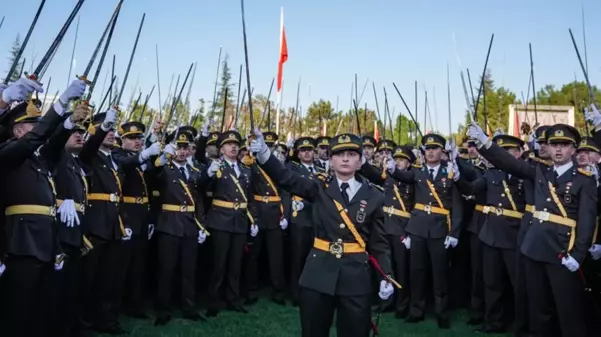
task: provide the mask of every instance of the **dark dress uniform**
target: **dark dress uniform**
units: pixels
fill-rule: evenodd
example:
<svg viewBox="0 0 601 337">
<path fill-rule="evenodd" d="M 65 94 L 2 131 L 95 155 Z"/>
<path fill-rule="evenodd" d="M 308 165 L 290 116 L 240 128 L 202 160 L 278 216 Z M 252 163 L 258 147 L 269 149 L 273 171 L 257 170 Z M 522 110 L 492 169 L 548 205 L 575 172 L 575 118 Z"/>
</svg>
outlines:
<svg viewBox="0 0 601 337">
<path fill-rule="evenodd" d="M 32 130 L 19 139 L 12 139 L 0 145 L 0 156 L 2 184 L 4 191 L 1 203 L 4 207 L 4 222 L 6 234 L 6 271 L 2 277 L 0 325 L 3 336 L 11 337 L 30 336 L 45 336 L 44 321 L 47 311 L 50 280 L 56 255 L 61 253 L 57 238 L 56 203 L 56 192 L 52 174 L 41 155 L 37 150 L 49 138 L 64 119 L 52 108 L 39 120 L 40 113 L 34 102 L 23 102 L 7 112 L 2 121 L 8 127 L 20 123 L 37 123 Z"/>
<path fill-rule="evenodd" d="M 113 130 L 106 131 L 102 129 L 101 125 L 107 113 L 99 113 L 94 116 L 91 124 L 88 129 L 89 138 L 79 154 L 79 159 L 83 166 L 88 179 L 89 191 L 85 216 L 82 223 L 84 232 L 94 247 L 83 259 L 83 313 L 85 321 L 92 324 L 95 329 L 101 332 L 119 332 L 123 331 L 117 320 L 118 316 L 117 307 L 123 294 L 118 292 L 120 277 L 119 268 L 121 260 L 122 244 L 122 238 L 126 236 L 125 227 L 119 214 L 119 206 L 122 194 L 122 179 L 119 175 L 119 168 L 111 156 L 111 152 L 100 148 L 107 134 Z"/>
<path fill-rule="evenodd" d="M 123 242 L 122 252 L 120 260 L 120 279 L 117 283 L 120 288 L 125 290 L 126 311 L 130 316 L 143 318 L 146 316 L 144 312 L 144 285 L 148 239 L 149 191 L 144 171 L 148 168 L 149 162 L 140 163 L 140 153 L 119 148 L 112 151 L 112 157 L 117 165 L 121 168 L 124 178 L 122 182 L 122 199 L 119 209 L 120 215 L 125 227 L 131 229 L 132 235 L 128 241 Z M 142 137 L 145 131 L 145 125 L 136 121 L 124 123 L 121 127 L 120 134 L 121 138 Z M 118 294 L 124 291 L 117 291 Z"/>
<path fill-rule="evenodd" d="M 346 189 L 341 191 L 340 183 L 337 178 L 330 179 L 324 184 L 321 180 L 303 176 L 286 168 L 273 155 L 262 166 L 269 175 L 273 177 L 278 185 L 294 194 L 313 202 L 315 241 L 300 279 L 300 307 L 302 335 L 309 337 L 328 337 L 335 309 L 337 313 L 337 328 L 338 336 L 368 337 L 370 331 L 371 305 L 371 294 L 374 288 L 368 253 L 377 260 L 384 274 L 391 275 L 392 270 L 389 258 L 390 251 L 384 228 L 384 198 L 380 190 L 357 175 L 354 181 L 356 192 L 350 199 Z M 341 151 L 361 151 L 361 139 L 354 135 L 345 134 L 333 138 L 331 148 L 334 153 Z"/>
<path fill-rule="evenodd" d="M 411 304 L 409 322 L 417 322 L 423 320 L 425 313 L 426 296 L 425 291 L 426 278 L 428 266 L 432 269 L 435 312 L 437 316 L 439 327 L 446 328 L 450 326 L 448 307 L 448 253 L 445 247 L 445 240 L 447 236 L 455 238 L 459 238 L 462 215 L 462 198 L 453 181 L 453 173 L 447 170 L 447 162 L 441 160 L 436 176 L 430 177 L 429 168 L 425 166 L 418 170 L 401 171 L 395 170 L 392 176 L 401 182 L 415 185 L 415 206 L 406 229 L 411 238 L 410 271 Z M 421 143 L 426 147 L 437 147 L 444 148 L 445 138 L 435 134 L 424 135 Z"/>
<path fill-rule="evenodd" d="M 486 332 L 503 332 L 507 327 L 508 310 L 503 295 L 511 292 L 515 285 L 516 254 L 518 229 L 525 209 L 524 185 L 523 180 L 515 176 L 511 176 L 497 168 L 490 168 L 482 177 L 464 186 L 472 195 L 486 190 L 486 204 L 477 206 L 478 212 L 485 215 L 485 220 L 477 238 L 483 243 L 482 247 L 483 277 L 485 289 L 485 324 L 480 330 Z M 521 139 L 507 135 L 498 135 L 493 138 L 493 142 L 506 149 L 513 148 L 522 148 L 524 143 Z M 464 181 L 460 178 L 457 184 L 461 190 Z"/>
<path fill-rule="evenodd" d="M 482 242 L 478 237 L 481 228 L 487 215 L 482 212 L 483 208 L 486 203 L 486 191 L 470 195 L 469 191 L 465 191 L 458 185 L 463 198 L 464 214 L 463 224 L 466 225 L 465 230 L 469 244 L 469 250 L 470 272 L 470 318 L 467 323 L 469 325 L 478 325 L 482 323 L 484 319 L 484 292 L 482 250 Z M 461 181 L 473 181 L 481 177 L 486 172 L 486 168 L 482 161 L 460 157 L 456 159 L 461 173 Z"/>
<path fill-rule="evenodd" d="M 250 165 L 251 171 L 251 182 L 252 198 L 250 202 L 256 210 L 255 223 L 259 229 L 257 236 L 250 239 L 250 258 L 246 265 L 246 280 L 249 293 L 248 298 L 250 304 L 258 300 L 259 280 L 259 259 L 264 248 L 266 248 L 270 279 L 273 290 L 273 299 L 276 303 L 285 304 L 284 299 L 285 280 L 284 273 L 283 236 L 284 232 L 280 226 L 280 222 L 284 217 L 284 208 L 278 187 L 264 170 L 254 163 Z M 269 132 L 264 133 L 267 146 L 272 147 L 278 139 L 277 133 Z"/>
<path fill-rule="evenodd" d="M 68 199 L 73 201 L 81 224 L 68 227 L 60 222 L 57 228 L 57 235 L 62 249 L 67 256 L 61 271 L 53 274 L 52 281 L 52 298 L 51 311 L 48 321 L 52 323 L 47 332 L 48 336 L 54 336 L 59 337 L 63 336 L 76 335 L 82 328 L 79 323 L 80 297 L 81 255 L 86 253 L 93 248 L 88 240 L 83 235 L 81 223 L 84 219 L 88 188 L 85 174 L 78 161 L 77 154 L 70 152 L 63 147 L 73 133 L 79 133 L 83 136 L 86 130 L 83 125 L 75 125 L 73 129 L 69 130 L 60 125 L 53 136 L 40 150 L 53 172 L 57 195 L 57 203 L 59 208 L 63 201 Z"/>
<path fill-rule="evenodd" d="M 291 194 L 290 235 L 291 246 L 290 259 L 290 287 L 294 306 L 298 304 L 299 288 L 299 280 L 302 273 L 305 262 L 313 245 L 314 238 L 313 221 L 313 213 L 312 202 L 305 200 L 302 196 Z M 304 164 L 299 161 L 289 163 L 288 168 L 304 177 L 317 178 L 319 174 L 325 174 L 325 169 L 320 166 L 316 162 L 309 165 Z M 301 137 L 295 141 L 293 147 L 297 152 L 302 149 L 315 150 L 315 140 L 310 137 Z M 299 210 L 295 205 L 302 203 L 303 207 Z"/>
<path fill-rule="evenodd" d="M 331 137 L 325 136 L 320 136 L 315 139 L 315 147 L 318 148 L 325 149 L 329 149 L 329 144 L 331 140 Z M 329 174 L 331 170 L 331 168 L 329 164 L 329 161 L 327 160 L 318 159 L 315 163 L 315 165 L 319 167 L 327 174 Z"/>
<path fill-rule="evenodd" d="M 365 163 L 362 171 L 370 181 L 383 187 L 385 198 L 384 210 L 385 216 L 385 228 L 392 255 L 392 262 L 395 279 L 404 287 L 396 291 L 394 304 L 395 314 L 397 318 L 405 318 L 409 312 L 410 295 L 409 288 L 409 254 L 410 252 L 402 242 L 407 236 L 406 228 L 413 209 L 414 201 L 414 186 L 411 184 L 400 183 L 388 175 L 383 169 L 377 168 L 372 165 Z M 402 158 L 407 159 L 411 165 L 415 162 L 415 156 L 409 147 L 397 147 L 393 154 L 393 159 Z M 407 169 L 415 169 L 411 167 Z"/>
<path fill-rule="evenodd" d="M 195 292 L 196 284 L 195 280 L 196 270 L 197 249 L 199 242 L 199 231 L 207 233 L 204 226 L 205 220 L 205 215 L 202 199 L 198 199 L 200 172 L 185 162 L 181 163 L 171 161 L 165 165 L 157 167 L 157 186 L 160 190 L 162 203 L 160 215 L 156 226 L 158 249 L 158 273 L 157 316 L 156 325 L 166 324 L 170 319 L 170 308 L 173 275 L 176 271 L 176 267 L 180 265 L 181 300 L 184 317 L 194 320 L 203 319 L 195 310 Z M 180 132 L 175 143 L 179 146 L 186 146 L 192 141 L 190 133 Z"/>
<path fill-rule="evenodd" d="M 584 307 L 585 302 L 583 284 L 577 272 L 572 272 L 562 265 L 562 257 L 570 256 L 582 265 L 592 243 L 597 211 L 596 182 L 589 172 L 578 168 L 574 164 L 559 176 L 553 167 L 534 166 L 516 159 L 509 155 L 494 143 L 489 142 L 481 152 L 492 164 L 509 173 L 531 181 L 534 186 L 534 212 L 532 220 L 533 224 L 527 231 L 520 249 L 525 256 L 526 275 L 529 304 L 531 329 L 535 336 L 550 336 L 558 334 L 552 321 L 554 315 L 549 310 L 554 307 L 557 314 L 562 336 L 589 336 L 586 331 Z M 578 144 L 581 137 L 575 128 L 562 124 L 557 124 L 547 129 L 547 142 L 552 143 L 556 142 Z"/>
<path fill-rule="evenodd" d="M 248 312 L 240 304 L 240 284 L 243 254 L 251 224 L 254 220 L 250 214 L 249 201 L 252 196 L 250 192 L 251 180 L 251 173 L 249 168 L 242 166 L 239 162 L 229 163 L 224 160 L 221 167 L 213 177 L 209 177 L 206 170 L 202 172 L 202 178 L 201 189 L 209 184 L 213 184 L 213 198 L 211 207 L 207 212 L 207 224 L 211 231 L 211 237 L 213 260 L 213 268 L 208 290 L 211 301 L 211 306 L 207 314 L 209 316 L 217 315 L 220 305 L 222 291 L 225 290 L 225 297 L 229 308 L 239 312 Z M 241 138 L 236 131 L 228 131 L 220 135 L 217 143 L 219 148 L 230 141 L 240 144 Z M 237 166 L 239 174 L 235 171 Z"/>
</svg>

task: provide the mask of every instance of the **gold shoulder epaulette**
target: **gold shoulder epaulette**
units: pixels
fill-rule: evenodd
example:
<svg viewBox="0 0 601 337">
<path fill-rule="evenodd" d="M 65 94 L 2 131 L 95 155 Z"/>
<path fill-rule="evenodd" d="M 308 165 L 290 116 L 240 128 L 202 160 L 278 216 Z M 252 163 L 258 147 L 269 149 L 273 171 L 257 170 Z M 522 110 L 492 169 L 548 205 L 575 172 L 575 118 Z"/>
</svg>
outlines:
<svg viewBox="0 0 601 337">
<path fill-rule="evenodd" d="M 369 181 L 368 180 L 368 185 L 377 189 L 383 192 L 384 190 L 384 188 Z"/>
<path fill-rule="evenodd" d="M 582 168 L 578 168 L 578 172 L 579 172 L 584 175 L 588 176 L 592 176 L 593 175 L 592 172 L 591 172 L 587 170 Z"/>
<path fill-rule="evenodd" d="M 417 169 L 421 169 L 423 166 L 420 164 L 413 164 L 413 167 Z"/>
<path fill-rule="evenodd" d="M 317 171 L 314 175 L 319 179 L 323 181 L 326 181 L 327 177 L 328 176 L 324 173 L 318 172 Z"/>
<path fill-rule="evenodd" d="M 190 166 L 191 169 L 196 172 L 200 172 L 201 171 L 197 168 L 193 166 Z"/>
<path fill-rule="evenodd" d="M 245 165 L 250 167 L 251 165 L 255 163 L 255 158 L 248 155 L 245 155 L 241 160 L 241 162 Z"/>
</svg>

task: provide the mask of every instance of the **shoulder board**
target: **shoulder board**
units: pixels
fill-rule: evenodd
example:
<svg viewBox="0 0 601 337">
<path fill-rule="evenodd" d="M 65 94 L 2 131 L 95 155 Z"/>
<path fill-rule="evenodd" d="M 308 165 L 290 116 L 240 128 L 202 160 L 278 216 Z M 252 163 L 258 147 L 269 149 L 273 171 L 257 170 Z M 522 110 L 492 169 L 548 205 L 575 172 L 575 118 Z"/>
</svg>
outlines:
<svg viewBox="0 0 601 337">
<path fill-rule="evenodd" d="M 199 172 L 201 171 L 197 168 L 193 166 L 189 166 L 193 171 Z"/>
<path fill-rule="evenodd" d="M 325 181 L 328 177 L 329 176 L 324 173 L 318 172 L 317 171 L 314 175 L 319 179 Z"/>
<path fill-rule="evenodd" d="M 367 181 L 368 185 L 377 189 L 383 192 L 384 190 L 384 188 L 369 181 Z"/>
<path fill-rule="evenodd" d="M 250 170 L 250 166 L 247 165 L 243 163 L 241 163 L 240 166 L 241 168 Z"/>
<path fill-rule="evenodd" d="M 413 164 L 412 166 L 417 169 L 421 169 L 423 166 L 420 164 Z"/>
<path fill-rule="evenodd" d="M 589 177 L 593 175 L 592 172 L 589 171 L 582 168 L 578 168 L 578 172 L 586 176 L 590 176 Z"/>
</svg>

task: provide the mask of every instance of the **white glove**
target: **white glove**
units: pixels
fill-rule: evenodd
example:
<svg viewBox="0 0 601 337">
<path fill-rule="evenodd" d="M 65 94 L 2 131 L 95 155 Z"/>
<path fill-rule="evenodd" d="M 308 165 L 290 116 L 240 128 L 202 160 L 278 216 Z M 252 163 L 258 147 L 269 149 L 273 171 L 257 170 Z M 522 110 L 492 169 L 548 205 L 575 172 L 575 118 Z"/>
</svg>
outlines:
<svg viewBox="0 0 601 337">
<path fill-rule="evenodd" d="M 85 81 L 77 79 L 77 80 L 72 81 L 68 88 L 63 92 L 59 98 L 60 102 L 64 105 L 68 104 L 70 102 L 75 99 L 82 97 L 84 95 L 87 85 Z"/>
<path fill-rule="evenodd" d="M 396 168 L 396 164 L 395 160 L 390 160 L 390 159 L 386 161 L 387 169 L 390 173 L 394 172 Z"/>
<path fill-rule="evenodd" d="M 118 113 L 115 109 L 111 108 L 106 113 L 106 115 L 104 121 L 102 122 L 101 127 L 105 132 L 108 132 L 113 126 L 116 122 Z"/>
<path fill-rule="evenodd" d="M 284 162 L 286 158 L 278 151 L 276 151 L 275 150 L 274 155 L 280 162 Z"/>
<path fill-rule="evenodd" d="M 562 265 L 566 266 L 566 268 L 572 272 L 577 271 L 579 268 L 579 263 L 572 257 L 568 255 L 567 257 L 563 257 L 562 260 Z"/>
<path fill-rule="evenodd" d="M 154 228 L 155 230 L 154 224 L 149 224 L 148 231 L 148 240 L 152 240 L 151 239 L 154 233 Z"/>
<path fill-rule="evenodd" d="M 124 241 L 127 241 L 131 239 L 133 232 L 130 228 L 125 228 L 125 236 L 122 237 L 123 242 Z"/>
<path fill-rule="evenodd" d="M 594 261 L 595 260 L 599 260 L 601 257 L 601 245 L 599 244 L 593 244 L 589 250 Z"/>
<path fill-rule="evenodd" d="M 66 254 L 60 254 L 55 257 L 55 261 L 54 266 L 55 271 L 60 271 L 64 267 L 65 255 Z"/>
<path fill-rule="evenodd" d="M 302 201 L 298 201 L 294 200 L 292 202 L 292 207 L 293 211 L 301 211 L 304 207 L 304 203 Z"/>
<path fill-rule="evenodd" d="M 202 130 L 201 132 L 203 137 L 208 137 L 210 133 L 210 129 L 212 118 L 208 118 L 203 125 Z"/>
<path fill-rule="evenodd" d="M 29 95 L 35 91 L 41 93 L 45 92 L 44 91 L 41 84 L 33 80 L 24 77 L 19 79 L 10 85 L 2 91 L 2 101 L 8 104 L 18 101 L 24 101 L 28 99 Z"/>
<path fill-rule="evenodd" d="M 489 139 L 488 137 L 480 127 L 478 124 L 473 121 L 469 127 L 467 133 L 469 138 L 473 139 L 480 143 L 482 145 L 486 144 L 487 143 Z"/>
<path fill-rule="evenodd" d="M 60 214 L 60 221 L 68 227 L 74 227 L 75 223 L 78 227 L 80 225 L 80 221 L 76 210 L 74 200 L 68 199 L 63 201 L 63 202 L 56 212 Z"/>
<path fill-rule="evenodd" d="M 172 144 L 167 144 L 163 150 L 164 153 L 169 155 L 174 156 L 176 152 L 176 147 Z"/>
<path fill-rule="evenodd" d="M 206 233 L 204 231 L 200 230 L 199 229 L 198 236 L 198 243 L 201 244 L 205 242 L 206 238 Z"/>
<path fill-rule="evenodd" d="M 6 265 L 1 262 L 0 263 L 0 277 L 1 277 L 3 273 L 4 273 L 6 269 Z"/>
<path fill-rule="evenodd" d="M 584 109 L 585 119 L 594 126 L 596 127 L 600 126 L 601 122 L 601 114 L 597 108 L 594 104 L 591 104 L 590 107 Z"/>
<path fill-rule="evenodd" d="M 450 247 L 454 248 L 455 247 L 456 247 L 458 243 L 458 239 L 448 236 L 447 236 L 444 241 L 445 249 L 447 249 Z"/>
<path fill-rule="evenodd" d="M 141 152 L 140 157 L 141 161 L 144 161 L 148 159 L 152 156 L 154 156 L 160 154 L 161 150 L 161 144 L 157 142 L 155 143 L 154 143 L 149 147 L 145 149 Z"/>
<path fill-rule="evenodd" d="M 411 244 L 411 240 L 410 236 L 405 236 L 407 237 L 403 238 L 401 242 L 404 244 L 407 250 L 410 250 Z"/>
<path fill-rule="evenodd" d="M 286 230 L 286 229 L 288 226 L 288 222 L 286 218 L 284 218 L 280 220 L 280 226 L 282 230 Z"/>
<path fill-rule="evenodd" d="M 394 289 L 391 283 L 387 281 L 381 279 L 379 293 L 379 297 L 383 300 L 387 300 L 394 293 Z"/>
<path fill-rule="evenodd" d="M 251 237 L 256 237 L 258 233 L 259 229 L 258 226 L 253 224 L 254 225 L 251 225 L 250 231 Z"/>
<path fill-rule="evenodd" d="M 458 166 L 455 160 L 451 161 L 450 160 L 447 164 L 447 172 L 453 172 L 453 180 L 456 181 L 459 179 L 460 174 Z"/>
<path fill-rule="evenodd" d="M 256 157 L 260 164 L 265 163 L 269 158 L 270 153 L 269 148 L 265 142 L 262 132 L 257 128 L 254 132 L 255 138 L 251 142 L 249 147 L 249 151 L 256 154 Z"/>
<path fill-rule="evenodd" d="M 220 169 L 221 165 L 221 160 L 213 160 L 210 165 L 207 172 L 208 172 L 209 177 L 213 177 L 218 170 Z"/>
</svg>

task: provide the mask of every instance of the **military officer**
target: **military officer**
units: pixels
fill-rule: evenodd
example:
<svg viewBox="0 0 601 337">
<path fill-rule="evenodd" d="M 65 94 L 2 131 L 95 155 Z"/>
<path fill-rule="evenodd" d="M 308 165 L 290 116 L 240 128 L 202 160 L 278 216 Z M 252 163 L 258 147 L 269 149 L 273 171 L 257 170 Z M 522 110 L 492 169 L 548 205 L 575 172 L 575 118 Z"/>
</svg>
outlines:
<svg viewBox="0 0 601 337">
<path fill-rule="evenodd" d="M 0 324 L 3 336 L 15 337 L 26 336 L 45 336 L 45 317 L 48 313 L 49 278 L 54 269 L 61 270 L 64 264 L 64 254 L 57 244 L 56 193 L 53 177 L 41 154 L 37 149 L 49 139 L 62 122 L 67 129 L 79 120 L 64 118 L 67 108 L 71 101 L 82 96 L 86 87 L 85 82 L 77 80 L 72 83 L 43 117 L 35 103 L 27 99 L 34 91 L 43 92 L 41 84 L 27 78 L 21 78 L 2 91 L 0 108 L 15 102 L 22 102 L 3 114 L 1 123 L 10 133 L 11 137 L 9 141 L 0 144 L 0 160 L 3 169 L 2 186 L 8 193 L 3 194 L 1 203 L 4 207 L 4 222 L 7 246 L 2 291 L 0 299 Z M 65 211 L 71 217 L 76 217 L 75 208 Z M 76 118 L 79 114 L 70 116 Z"/>
<path fill-rule="evenodd" d="M 189 144 L 193 141 L 192 136 L 189 132 L 177 130 L 169 135 L 166 140 L 168 144 L 165 148 L 164 153 L 156 162 L 156 182 L 161 194 L 162 210 L 157 223 L 158 262 L 157 317 L 154 324 L 158 326 L 167 324 L 171 319 L 170 310 L 173 274 L 179 264 L 181 273 L 179 277 L 183 317 L 192 321 L 205 320 L 205 317 L 195 311 L 195 282 L 197 247 L 205 241 L 208 233 L 204 226 L 206 218 L 203 203 L 198 201 L 197 194 L 200 189 L 200 171 L 187 163 Z M 171 144 L 172 139 L 175 144 Z"/>
<path fill-rule="evenodd" d="M 121 125 L 119 132 L 122 142 L 121 148 L 112 150 L 112 158 L 123 173 L 121 206 L 120 204 L 119 212 L 124 225 L 132 231 L 131 239 L 123 242 L 121 258 L 119 262 L 121 267 L 117 289 L 121 289 L 125 289 L 126 299 L 126 312 L 129 316 L 137 318 L 147 318 L 144 309 L 144 287 L 142 286 L 145 275 L 146 252 L 149 238 L 154 230 L 149 224 L 148 220 L 149 208 L 149 191 L 144 172 L 150 163 L 148 159 L 160 153 L 160 143 L 156 142 L 146 149 L 143 148 L 143 138 L 146 128 L 141 122 L 131 121 Z M 122 299 L 118 299 L 116 303 L 120 303 Z M 123 292 L 117 290 L 117 294 Z"/>
<path fill-rule="evenodd" d="M 249 149 L 251 153 L 256 153 L 257 161 L 278 185 L 294 194 L 314 202 L 315 214 L 321 215 L 314 218 L 315 241 L 300 279 L 300 308 L 302 335 L 308 337 L 328 337 L 332 323 L 334 311 L 337 311 L 337 328 L 338 336 L 368 337 L 370 331 L 372 279 L 371 269 L 367 267 L 369 253 L 378 261 L 382 277 L 379 294 L 382 299 L 387 299 L 393 294 L 394 288 L 389 281 L 392 270 L 389 259 L 389 249 L 384 228 L 384 199 L 381 192 L 355 173 L 361 167 L 362 141 L 357 135 L 345 134 L 334 137 L 330 145 L 330 163 L 335 175 L 324 184 L 321 180 L 303 176 L 288 169 L 271 154 L 260 131 L 255 130 L 255 139 L 251 143 Z"/>
<path fill-rule="evenodd" d="M 553 125 L 546 130 L 547 150 L 553 163 L 552 167 L 534 166 L 516 159 L 492 142 L 488 138 L 476 124 L 471 124 L 469 131 L 470 137 L 476 139 L 482 144 L 480 153 L 494 165 L 510 174 L 532 181 L 535 186 L 533 223 L 526 233 L 520 249 L 525 256 L 527 286 L 529 302 L 531 329 L 535 336 L 558 335 L 548 311 L 552 307 L 557 314 L 561 336 L 588 336 L 584 307 L 585 301 L 582 281 L 577 271 L 587 255 L 593 239 L 597 213 L 597 195 L 595 179 L 589 171 L 578 168 L 574 163 L 572 158 L 580 141 L 580 135 L 574 127 L 562 124 Z"/>
<path fill-rule="evenodd" d="M 316 165 L 322 168 L 324 172 L 329 173 L 330 169 L 329 162 L 329 143 L 331 138 L 327 136 L 321 136 L 316 138 L 315 142 L 316 147 L 317 155 Z"/>
<path fill-rule="evenodd" d="M 422 144 L 425 149 L 425 165 L 419 170 L 400 171 L 396 169 L 395 162 L 389 161 L 386 167 L 391 171 L 394 178 L 404 183 L 415 185 L 415 207 L 412 213 L 406 229 L 408 235 L 405 244 L 410 250 L 410 273 L 411 303 L 410 314 L 406 321 L 412 323 L 423 321 L 425 313 L 425 296 L 426 270 L 430 264 L 432 271 L 435 308 L 439 328 L 444 329 L 450 328 L 450 319 L 448 309 L 448 285 L 447 275 L 449 266 L 447 249 L 457 246 L 462 216 L 461 196 L 453 181 L 460 177 L 452 162 L 441 162 L 442 151 L 445 147 L 446 140 L 441 136 L 436 134 L 427 134 L 422 139 Z"/>
<path fill-rule="evenodd" d="M 479 240 L 483 242 L 482 251 L 483 275 L 485 295 L 485 308 L 484 325 L 476 331 L 488 333 L 500 333 L 505 331 L 510 325 L 505 321 L 509 311 L 503 294 L 510 293 L 515 284 L 515 272 L 518 229 L 525 209 L 525 199 L 523 187 L 523 180 L 518 177 L 506 173 L 497 168 L 490 168 L 483 176 L 470 183 L 466 187 L 470 194 L 476 194 L 482 191 L 486 191 L 486 204 L 476 206 L 477 211 L 487 215 L 478 236 Z M 524 142 L 519 138 L 507 135 L 496 135 L 492 141 L 505 150 L 515 158 L 519 160 Z M 463 182 L 461 178 L 457 183 L 461 189 Z M 503 282 L 508 278 L 510 283 Z"/>
<path fill-rule="evenodd" d="M 258 300 L 259 280 L 259 258 L 263 249 L 266 248 L 271 283 L 273 290 L 272 299 L 276 304 L 285 305 L 284 295 L 285 283 L 283 249 L 283 232 L 288 226 L 288 221 L 285 216 L 284 209 L 279 189 L 268 174 L 256 164 L 251 164 L 252 198 L 250 202 L 256 208 L 255 223 L 259 227 L 259 232 L 250 242 L 250 258 L 246 265 L 246 279 L 248 290 L 247 304 L 253 304 Z M 279 136 L 273 132 L 264 133 L 266 144 L 273 150 Z"/>
<path fill-rule="evenodd" d="M 243 253 L 249 231 L 252 237 L 257 236 L 259 229 L 254 223 L 254 214 L 250 214 L 249 201 L 253 198 L 250 190 L 251 184 L 251 176 L 250 169 L 239 162 L 237 158 L 241 139 L 240 134 L 235 131 L 228 131 L 220 134 L 216 142 L 223 160 L 213 160 L 206 170 L 202 172 L 203 181 L 200 186 L 204 187 L 212 183 L 213 198 L 211 208 L 207 212 L 207 224 L 211 232 L 211 240 L 213 248 L 213 268 L 208 290 L 211 301 L 207 316 L 217 316 L 220 306 L 222 289 L 224 290 L 228 309 L 241 313 L 248 313 L 240 301 L 240 281 Z"/>
<path fill-rule="evenodd" d="M 364 136 L 362 137 L 363 147 L 363 155 L 367 162 L 370 162 L 373 158 L 375 150 L 375 145 L 376 147 L 377 143 L 376 139 L 370 136 Z"/>
</svg>

